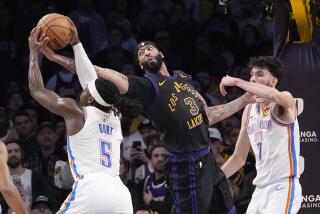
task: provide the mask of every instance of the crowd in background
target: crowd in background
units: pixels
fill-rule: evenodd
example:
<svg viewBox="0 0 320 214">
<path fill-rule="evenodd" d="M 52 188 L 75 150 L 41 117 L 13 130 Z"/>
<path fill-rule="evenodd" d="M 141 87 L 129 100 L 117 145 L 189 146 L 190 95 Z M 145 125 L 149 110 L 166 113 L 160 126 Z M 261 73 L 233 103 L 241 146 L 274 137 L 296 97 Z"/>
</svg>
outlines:
<svg viewBox="0 0 320 214">
<path fill-rule="evenodd" d="M 28 52 L 27 39 L 30 31 L 42 16 L 48 13 L 57 12 L 69 16 L 77 27 L 80 39 L 92 62 L 102 67 L 108 67 L 127 75 L 143 75 L 136 62 L 135 52 L 138 42 L 142 40 L 153 40 L 165 56 L 165 61 L 169 71 L 180 70 L 190 74 L 193 78 L 190 82 L 202 95 L 209 106 L 221 104 L 239 97 L 243 92 L 237 88 L 231 88 L 227 97 L 222 97 L 218 89 L 219 80 L 226 74 L 248 80 L 249 74 L 246 63 L 250 56 L 263 55 L 272 55 L 272 23 L 262 20 L 263 9 L 260 1 L 244 0 L 235 0 L 226 5 L 213 0 L 81 0 L 74 1 L 52 0 L 0 0 L 0 55 L 2 76 L 0 82 L 0 139 L 6 142 L 9 154 L 8 163 L 11 175 L 19 175 L 16 181 L 19 190 L 29 209 L 36 213 L 38 209 L 46 209 L 48 213 L 56 211 L 71 190 L 71 186 L 59 183 L 61 163 L 67 161 L 67 137 L 64 121 L 41 107 L 31 97 L 27 88 Z M 173 204 L 173 200 L 166 186 L 163 171 L 163 162 L 165 151 L 158 132 L 147 117 L 143 113 L 137 118 L 123 118 L 122 123 L 123 133 L 122 154 L 120 170 L 120 176 L 131 192 L 135 211 L 143 212 L 151 210 L 161 213 L 168 213 L 167 207 Z M 210 128 L 210 146 L 219 165 L 223 164 L 233 152 L 240 128 L 241 112 Z M 42 57 L 41 67 L 47 88 L 62 96 L 78 99 L 82 89 L 75 75 Z M 248 158 L 246 165 L 237 173 L 229 179 L 234 201 L 239 213 L 244 213 L 249 202 L 253 191 L 252 181 L 255 176 L 254 159 L 252 153 Z M 68 47 L 59 51 L 62 55 L 73 57 L 72 49 Z"/>
</svg>

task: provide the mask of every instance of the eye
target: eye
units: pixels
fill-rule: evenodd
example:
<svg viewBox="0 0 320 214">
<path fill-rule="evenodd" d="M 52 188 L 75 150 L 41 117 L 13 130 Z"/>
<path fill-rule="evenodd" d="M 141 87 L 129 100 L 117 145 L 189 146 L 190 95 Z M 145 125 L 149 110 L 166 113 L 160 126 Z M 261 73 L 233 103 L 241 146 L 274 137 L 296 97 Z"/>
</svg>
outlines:
<svg viewBox="0 0 320 214">
<path fill-rule="evenodd" d="M 148 48 L 149 51 L 153 49 L 153 47 L 151 46 L 149 47 Z"/>
</svg>

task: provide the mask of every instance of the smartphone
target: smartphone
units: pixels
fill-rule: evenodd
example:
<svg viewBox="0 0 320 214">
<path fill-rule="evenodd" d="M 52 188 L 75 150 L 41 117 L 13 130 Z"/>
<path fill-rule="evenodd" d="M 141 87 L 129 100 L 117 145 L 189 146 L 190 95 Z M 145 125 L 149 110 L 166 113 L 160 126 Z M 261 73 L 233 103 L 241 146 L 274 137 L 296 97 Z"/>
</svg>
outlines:
<svg viewBox="0 0 320 214">
<path fill-rule="evenodd" d="M 139 149 L 139 146 L 141 149 L 141 141 L 133 141 L 132 146 L 132 148 L 137 149 Z"/>
</svg>

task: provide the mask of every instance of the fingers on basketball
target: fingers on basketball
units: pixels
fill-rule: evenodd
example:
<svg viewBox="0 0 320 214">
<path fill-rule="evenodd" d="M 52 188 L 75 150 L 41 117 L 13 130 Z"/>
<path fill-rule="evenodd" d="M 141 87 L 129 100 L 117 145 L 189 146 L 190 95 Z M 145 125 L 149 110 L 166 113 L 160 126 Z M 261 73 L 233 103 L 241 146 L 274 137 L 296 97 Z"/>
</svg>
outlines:
<svg viewBox="0 0 320 214">
<path fill-rule="evenodd" d="M 52 13 L 46 15 L 40 19 L 37 25 L 41 29 L 41 33 L 44 33 L 48 38 L 49 36 L 48 47 L 54 50 L 58 50 L 63 48 L 67 45 L 68 45 L 71 39 L 72 35 L 72 23 L 71 23 L 69 18 L 63 15 L 56 13 Z"/>
</svg>

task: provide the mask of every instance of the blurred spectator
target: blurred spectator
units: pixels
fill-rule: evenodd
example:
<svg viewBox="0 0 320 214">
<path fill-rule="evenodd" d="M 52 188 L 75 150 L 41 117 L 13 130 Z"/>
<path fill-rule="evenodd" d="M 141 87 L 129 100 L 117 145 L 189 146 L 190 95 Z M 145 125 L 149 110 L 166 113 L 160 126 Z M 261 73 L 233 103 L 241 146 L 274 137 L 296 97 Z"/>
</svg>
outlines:
<svg viewBox="0 0 320 214">
<path fill-rule="evenodd" d="M 143 209 L 162 214 L 170 213 L 171 208 L 173 205 L 173 199 L 171 194 L 167 186 L 164 175 L 164 165 L 165 149 L 163 145 L 157 143 L 151 150 L 151 163 L 155 171 L 145 179 L 143 191 L 143 197 L 144 207 Z"/>
<path fill-rule="evenodd" d="M 34 152 L 38 151 L 39 147 L 39 146 L 36 142 L 36 137 L 35 133 L 32 132 L 32 122 L 30 116 L 26 112 L 22 111 L 18 112 L 17 112 L 13 119 L 14 125 L 14 132 L 18 133 L 17 134 L 17 138 L 15 139 L 13 138 L 12 140 L 17 140 L 18 143 L 21 147 L 24 152 L 23 159 L 24 160 L 25 160 L 35 153 Z"/>
<path fill-rule="evenodd" d="M 32 205 L 32 210 L 31 214 L 52 214 L 53 212 L 52 205 L 47 197 L 43 195 L 39 195 L 34 201 Z"/>
<path fill-rule="evenodd" d="M 22 158 L 22 154 L 21 147 L 16 143 L 12 142 L 7 144 L 8 156 L 8 165 L 10 173 L 13 179 L 13 181 L 19 191 L 21 196 L 23 199 L 28 210 L 31 211 L 32 200 L 35 200 L 37 195 L 41 194 L 45 194 L 49 196 L 54 202 L 55 200 L 51 192 L 50 187 L 46 179 L 42 176 L 30 170 L 23 167 L 21 162 Z M 7 204 L 1 204 L 4 214 L 8 208 Z M 12 213 L 9 210 L 8 213 Z"/>
<path fill-rule="evenodd" d="M 35 134 L 37 130 L 38 126 L 38 114 L 37 110 L 33 106 L 27 105 L 26 106 L 22 106 L 19 110 L 26 112 L 30 117 L 32 125 L 32 133 Z"/>
<path fill-rule="evenodd" d="M 123 74 L 127 76 L 128 75 L 137 75 L 136 69 L 135 65 L 131 64 L 124 64 L 121 68 L 120 72 Z"/>
<path fill-rule="evenodd" d="M 212 106 L 219 105 L 220 103 L 220 101 L 214 96 L 209 94 L 208 91 L 210 84 L 210 77 L 208 73 L 204 72 L 199 72 L 196 76 L 196 80 L 199 82 L 201 87 L 199 88 L 202 90 L 198 91 L 206 101 L 208 106 Z"/>
<path fill-rule="evenodd" d="M 213 154 L 218 165 L 221 167 L 225 161 L 221 153 L 222 153 L 224 147 L 222 143 L 223 142 L 222 137 L 220 131 L 216 128 L 209 128 L 210 143 L 210 147 L 211 151 Z"/>
<path fill-rule="evenodd" d="M 254 170 L 245 175 L 244 179 L 240 187 L 240 191 L 237 199 L 235 204 L 238 212 L 240 214 L 245 214 L 248 206 L 251 200 L 251 197 L 255 189 L 255 187 L 252 182 L 256 176 L 256 171 Z"/>
<path fill-rule="evenodd" d="M 66 161 L 67 159 L 67 154 L 61 148 L 57 147 L 57 142 L 58 138 L 55 132 L 55 128 L 52 124 L 47 122 L 43 122 L 38 128 L 37 139 L 38 145 L 39 143 L 40 150 L 30 157 L 25 163 L 25 167 L 30 169 L 45 176 L 51 184 L 54 184 L 54 178 L 55 162 L 59 160 Z"/>
<path fill-rule="evenodd" d="M 12 93 L 7 95 L 8 97 L 6 104 L 6 108 L 8 109 L 10 118 L 14 118 L 13 117 L 17 111 L 24 103 L 23 97 L 21 93 L 19 92 L 14 92 Z"/>
</svg>

